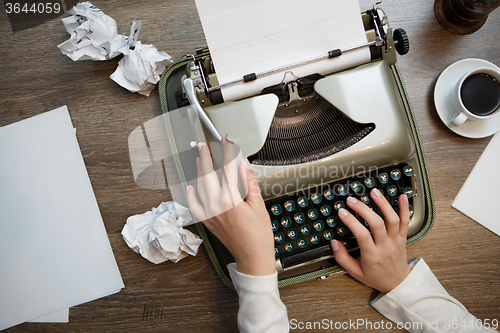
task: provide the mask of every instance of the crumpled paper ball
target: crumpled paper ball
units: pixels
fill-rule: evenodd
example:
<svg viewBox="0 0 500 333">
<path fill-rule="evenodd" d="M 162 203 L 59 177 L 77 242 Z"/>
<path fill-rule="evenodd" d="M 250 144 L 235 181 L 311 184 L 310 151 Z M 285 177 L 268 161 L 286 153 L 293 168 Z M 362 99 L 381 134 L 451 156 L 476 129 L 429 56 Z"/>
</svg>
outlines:
<svg viewBox="0 0 500 333">
<path fill-rule="evenodd" d="M 124 56 L 118 63 L 118 67 L 110 77 L 114 81 L 131 92 L 137 92 L 147 97 L 154 88 L 156 83 L 160 80 L 160 76 L 168 64 L 172 63 L 171 57 L 167 53 L 158 51 L 155 46 L 148 44 L 143 44 L 137 40 L 133 50 L 129 49 L 123 50 Z"/>
<path fill-rule="evenodd" d="M 117 30 L 116 21 L 104 13 L 88 1 L 77 4 L 67 12 L 73 15 L 62 19 L 67 32 L 71 35 L 68 40 L 58 45 L 59 50 L 75 61 L 82 60 L 108 60 L 122 53 L 121 49 L 127 46 L 127 37 L 118 34 Z"/>
<path fill-rule="evenodd" d="M 189 254 L 195 256 L 202 241 L 199 237 L 182 227 L 192 223 L 192 218 L 188 209 L 177 203 L 172 201 L 162 203 L 156 208 L 142 214 L 132 216 L 128 218 L 122 231 L 122 235 L 125 241 L 131 249 L 153 263 L 158 264 L 168 260 L 177 262 Z"/>
</svg>

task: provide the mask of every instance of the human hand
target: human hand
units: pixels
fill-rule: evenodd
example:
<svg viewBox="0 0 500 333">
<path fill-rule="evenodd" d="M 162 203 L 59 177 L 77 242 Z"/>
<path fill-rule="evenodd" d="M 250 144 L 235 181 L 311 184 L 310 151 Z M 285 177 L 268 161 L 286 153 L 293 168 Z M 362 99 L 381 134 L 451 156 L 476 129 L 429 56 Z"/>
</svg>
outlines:
<svg viewBox="0 0 500 333">
<path fill-rule="evenodd" d="M 357 240 L 361 254 L 358 260 L 349 255 L 344 245 L 335 239 L 330 242 L 336 261 L 352 276 L 361 282 L 383 293 L 389 292 L 401 283 L 407 276 L 411 270 L 407 263 L 406 244 L 409 221 L 409 206 L 407 197 L 403 194 L 398 198 L 399 206 L 399 217 L 378 189 L 373 189 L 370 194 L 372 199 L 379 208 L 385 218 L 385 222 L 382 218 L 363 203 L 352 197 L 347 198 L 347 205 L 362 217 L 368 224 L 372 234 L 350 213 L 345 209 L 340 209 L 338 213 L 341 220 L 351 231 Z"/>
<path fill-rule="evenodd" d="M 274 242 L 270 219 L 261 195 L 257 179 L 247 159 L 243 159 L 239 168 L 239 172 L 247 194 L 245 200 L 242 199 L 238 187 L 238 170 L 234 145 L 228 141 L 224 135 L 222 142 L 222 147 L 224 154 L 224 161 L 222 187 L 214 170 L 209 147 L 204 143 L 199 143 L 200 156 L 197 160 L 198 180 L 197 188 L 201 199 L 202 205 L 198 200 L 193 186 L 187 186 L 187 197 L 191 212 L 226 246 L 235 259 L 240 273 L 251 275 L 267 275 L 275 273 Z"/>
</svg>

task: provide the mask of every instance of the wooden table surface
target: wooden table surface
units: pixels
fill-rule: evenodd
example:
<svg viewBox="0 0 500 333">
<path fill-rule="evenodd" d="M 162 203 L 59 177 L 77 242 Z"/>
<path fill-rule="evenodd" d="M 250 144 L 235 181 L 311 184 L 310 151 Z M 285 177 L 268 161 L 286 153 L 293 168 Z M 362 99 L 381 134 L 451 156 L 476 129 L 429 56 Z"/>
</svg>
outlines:
<svg viewBox="0 0 500 333">
<path fill-rule="evenodd" d="M 129 249 L 120 233 L 128 216 L 144 212 L 172 198 L 168 190 L 144 190 L 135 185 L 128 154 L 127 139 L 132 130 L 161 112 L 157 89 L 148 97 L 128 92 L 109 79 L 120 57 L 104 62 L 83 61 L 74 63 L 55 46 L 69 38 L 60 20 L 56 19 L 24 31 L 12 32 L 6 15 L 3 11 L 0 15 L 0 69 L 0 127 L 64 105 L 68 106 L 81 149 L 106 228 L 125 286 L 123 290 L 117 294 L 71 308 L 69 324 L 25 323 L 9 329 L 4 332 L 235 332 L 238 307 L 237 293 L 225 286 L 216 275 L 203 248 L 196 257 L 188 257 L 176 264 L 169 262 L 157 265 L 150 263 Z M 423 257 L 449 293 L 461 301 L 471 313 L 483 320 L 500 319 L 500 238 L 450 206 L 453 200 L 491 138 L 469 139 L 454 134 L 440 121 L 433 103 L 433 91 L 438 75 L 449 65 L 464 58 L 482 58 L 500 66 L 500 9 L 492 13 L 483 28 L 474 34 L 465 36 L 455 35 L 444 30 L 435 19 L 432 0 L 395 0 L 384 2 L 381 6 L 387 13 L 391 26 L 404 28 L 410 37 L 410 53 L 397 59 L 413 106 L 423 143 L 435 199 L 436 217 L 434 228 L 424 239 L 408 248 L 409 257 Z M 199 18 L 193 0 L 105 1 L 95 0 L 94 5 L 116 20 L 119 33 L 128 34 L 133 19 L 143 19 L 139 39 L 146 44 L 152 44 L 176 59 L 206 44 Z M 299 322 L 313 322 L 325 319 L 340 323 L 361 320 L 379 325 L 388 321 L 368 304 L 378 293 L 346 276 L 342 276 L 320 282 L 315 280 L 280 289 L 281 296 L 288 309 L 289 319 Z M 361 10 L 372 8 L 374 1 L 360 0 Z M 363 327 L 353 331 L 395 331 Z M 495 195 L 496 188 L 489 190 L 486 186 L 482 196 Z M 491 178 L 498 177 L 495 172 L 498 166 L 492 166 Z"/>
</svg>

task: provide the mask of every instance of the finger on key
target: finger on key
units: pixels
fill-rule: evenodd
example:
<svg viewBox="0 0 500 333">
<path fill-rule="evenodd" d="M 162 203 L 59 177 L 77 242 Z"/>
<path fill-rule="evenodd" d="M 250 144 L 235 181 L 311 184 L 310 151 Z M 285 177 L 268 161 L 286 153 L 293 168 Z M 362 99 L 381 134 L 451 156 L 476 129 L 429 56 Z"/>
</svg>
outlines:
<svg viewBox="0 0 500 333">
<path fill-rule="evenodd" d="M 375 203 L 379 208 L 384 218 L 385 224 L 386 232 L 389 237 L 394 237 L 399 234 L 399 217 L 392 207 L 382 194 L 378 189 L 374 188 L 370 194 L 372 198 Z"/>
<path fill-rule="evenodd" d="M 375 243 L 380 240 L 387 236 L 385 225 L 383 219 L 366 205 L 360 201 L 353 197 L 348 197 L 346 201 L 349 207 L 361 216 L 368 224 L 372 233 Z"/>
<path fill-rule="evenodd" d="M 206 189 L 211 189 L 220 188 L 220 184 L 216 173 L 214 172 L 212 159 L 211 157 L 210 150 L 208 146 L 205 142 L 199 142 L 198 144 L 199 152 L 200 156 L 198 166 L 197 165 L 198 171 L 198 180 L 200 183 L 200 179 L 204 184 Z"/>
<path fill-rule="evenodd" d="M 358 245 L 362 253 L 366 251 L 370 251 L 374 250 L 374 243 L 369 231 L 345 208 L 341 208 L 338 212 L 338 216 L 342 221 L 349 229 L 353 234 L 357 240 Z"/>
<path fill-rule="evenodd" d="M 408 198 L 405 194 L 401 194 L 398 200 L 399 202 L 399 214 L 400 218 L 399 235 L 406 238 L 407 236 L 410 221 L 409 206 Z"/>
</svg>

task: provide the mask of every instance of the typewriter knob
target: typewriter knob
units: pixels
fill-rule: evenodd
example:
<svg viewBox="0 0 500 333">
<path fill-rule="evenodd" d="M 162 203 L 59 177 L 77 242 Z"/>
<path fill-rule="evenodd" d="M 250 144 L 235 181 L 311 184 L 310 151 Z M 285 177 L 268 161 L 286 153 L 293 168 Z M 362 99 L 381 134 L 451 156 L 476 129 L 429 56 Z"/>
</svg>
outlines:
<svg viewBox="0 0 500 333">
<path fill-rule="evenodd" d="M 408 53 L 409 49 L 409 40 L 407 34 L 404 29 L 400 28 L 398 28 L 394 30 L 393 34 L 393 38 L 395 45 L 396 50 L 400 55 L 404 55 Z"/>
</svg>

